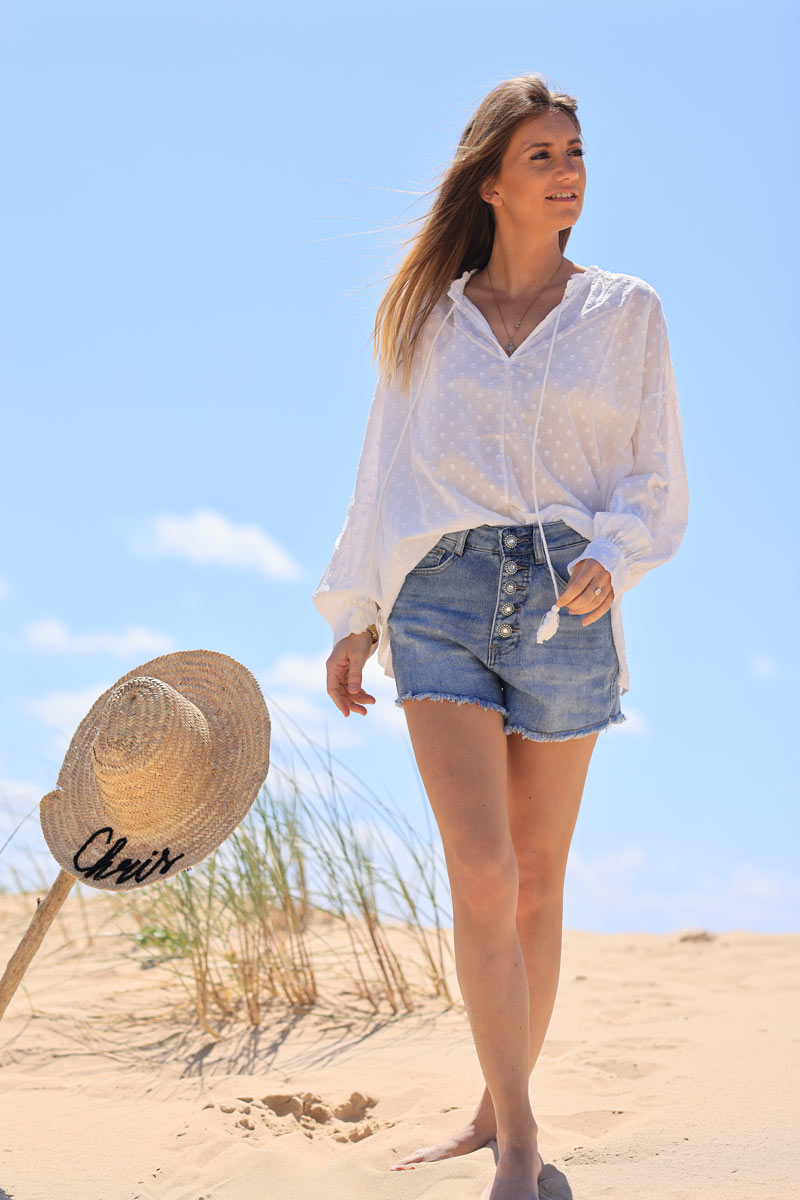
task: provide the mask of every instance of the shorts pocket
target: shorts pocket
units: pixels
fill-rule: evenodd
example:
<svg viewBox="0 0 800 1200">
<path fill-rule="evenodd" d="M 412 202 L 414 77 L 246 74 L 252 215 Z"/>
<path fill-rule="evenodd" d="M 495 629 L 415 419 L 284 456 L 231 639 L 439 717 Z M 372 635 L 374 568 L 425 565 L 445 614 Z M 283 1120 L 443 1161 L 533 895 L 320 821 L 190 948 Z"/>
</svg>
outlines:
<svg viewBox="0 0 800 1200">
<path fill-rule="evenodd" d="M 559 582 L 566 588 L 570 581 L 568 569 L 568 564 L 582 553 L 589 544 L 590 539 L 581 538 L 566 545 L 561 545 L 554 548 L 548 545 L 548 550 L 554 573 Z"/>
<path fill-rule="evenodd" d="M 453 562 L 456 556 L 456 539 L 451 535 L 443 535 L 433 548 L 427 552 L 423 558 L 412 568 L 409 574 L 426 574 L 443 571 Z"/>
</svg>

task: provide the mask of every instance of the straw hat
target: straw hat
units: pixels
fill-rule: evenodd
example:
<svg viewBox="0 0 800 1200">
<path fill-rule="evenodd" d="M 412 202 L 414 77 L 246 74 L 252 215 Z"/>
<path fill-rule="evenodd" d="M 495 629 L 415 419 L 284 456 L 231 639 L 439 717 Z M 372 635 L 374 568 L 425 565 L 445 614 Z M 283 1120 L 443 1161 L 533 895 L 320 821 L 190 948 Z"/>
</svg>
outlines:
<svg viewBox="0 0 800 1200">
<path fill-rule="evenodd" d="M 231 834 L 247 813 L 268 773 L 271 719 L 257 681 L 245 667 L 226 655 L 204 649 L 162 655 L 127 673 L 96 701 L 74 734 L 58 777 L 57 787 L 40 801 L 41 825 L 48 847 L 63 869 L 89 885 L 105 890 L 127 890 L 170 877 L 205 858 Z"/>
</svg>

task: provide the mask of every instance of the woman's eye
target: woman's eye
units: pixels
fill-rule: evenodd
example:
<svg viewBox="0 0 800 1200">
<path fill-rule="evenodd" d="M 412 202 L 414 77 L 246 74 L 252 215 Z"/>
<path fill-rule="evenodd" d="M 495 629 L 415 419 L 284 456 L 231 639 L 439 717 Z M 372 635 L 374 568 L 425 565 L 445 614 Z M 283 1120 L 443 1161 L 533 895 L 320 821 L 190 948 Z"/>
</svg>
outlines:
<svg viewBox="0 0 800 1200">
<path fill-rule="evenodd" d="M 573 149 L 572 153 L 575 153 L 583 157 L 585 156 L 585 149 L 577 147 Z M 549 153 L 545 151 L 541 151 L 530 157 L 532 160 L 543 156 L 547 157 Z"/>
</svg>

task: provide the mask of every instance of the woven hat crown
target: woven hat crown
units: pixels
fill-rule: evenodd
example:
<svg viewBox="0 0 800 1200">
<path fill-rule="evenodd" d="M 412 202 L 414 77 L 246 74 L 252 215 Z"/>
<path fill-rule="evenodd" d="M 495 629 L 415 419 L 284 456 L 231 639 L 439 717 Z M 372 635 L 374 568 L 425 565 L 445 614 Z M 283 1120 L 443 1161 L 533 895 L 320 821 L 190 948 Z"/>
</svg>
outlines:
<svg viewBox="0 0 800 1200">
<path fill-rule="evenodd" d="M 165 810 L 178 821 L 189 815 L 197 800 L 210 767 L 213 747 L 208 721 L 199 708 L 164 680 L 142 674 L 119 684 L 111 692 L 102 713 L 99 728 L 91 748 L 91 758 L 97 783 L 113 824 L 136 826 L 144 834 L 163 826 Z"/>
</svg>

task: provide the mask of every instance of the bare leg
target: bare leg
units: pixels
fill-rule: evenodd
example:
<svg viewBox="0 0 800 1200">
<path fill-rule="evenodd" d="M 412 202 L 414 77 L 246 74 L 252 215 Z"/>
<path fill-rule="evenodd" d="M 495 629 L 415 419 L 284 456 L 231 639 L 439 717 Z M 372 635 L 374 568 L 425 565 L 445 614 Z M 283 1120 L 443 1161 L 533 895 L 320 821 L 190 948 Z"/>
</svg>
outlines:
<svg viewBox="0 0 800 1200">
<path fill-rule="evenodd" d="M 507 792 L 509 821 L 519 872 L 519 888 L 516 925 L 524 957 L 529 989 L 529 1076 L 538 1059 L 551 1018 L 558 987 L 562 939 L 563 884 L 569 847 L 577 818 L 589 764 L 599 733 L 559 742 L 536 742 L 516 734 L 507 736 Z M 491 1093 L 487 1085 L 468 1124 L 447 1139 L 421 1149 L 399 1160 L 392 1169 L 401 1169 L 474 1151 L 496 1136 L 497 1124 Z"/>
<path fill-rule="evenodd" d="M 530 997 L 525 962 L 517 931 L 518 867 L 510 830 L 507 797 L 508 767 L 506 737 L 501 714 L 475 705 L 427 699 L 407 702 L 404 709 L 419 770 L 442 837 L 452 897 L 457 973 L 479 1059 L 496 1115 L 499 1159 L 494 1200 L 537 1200 L 536 1176 L 538 1172 L 537 1128 L 530 1105 L 528 1082 Z"/>
</svg>

